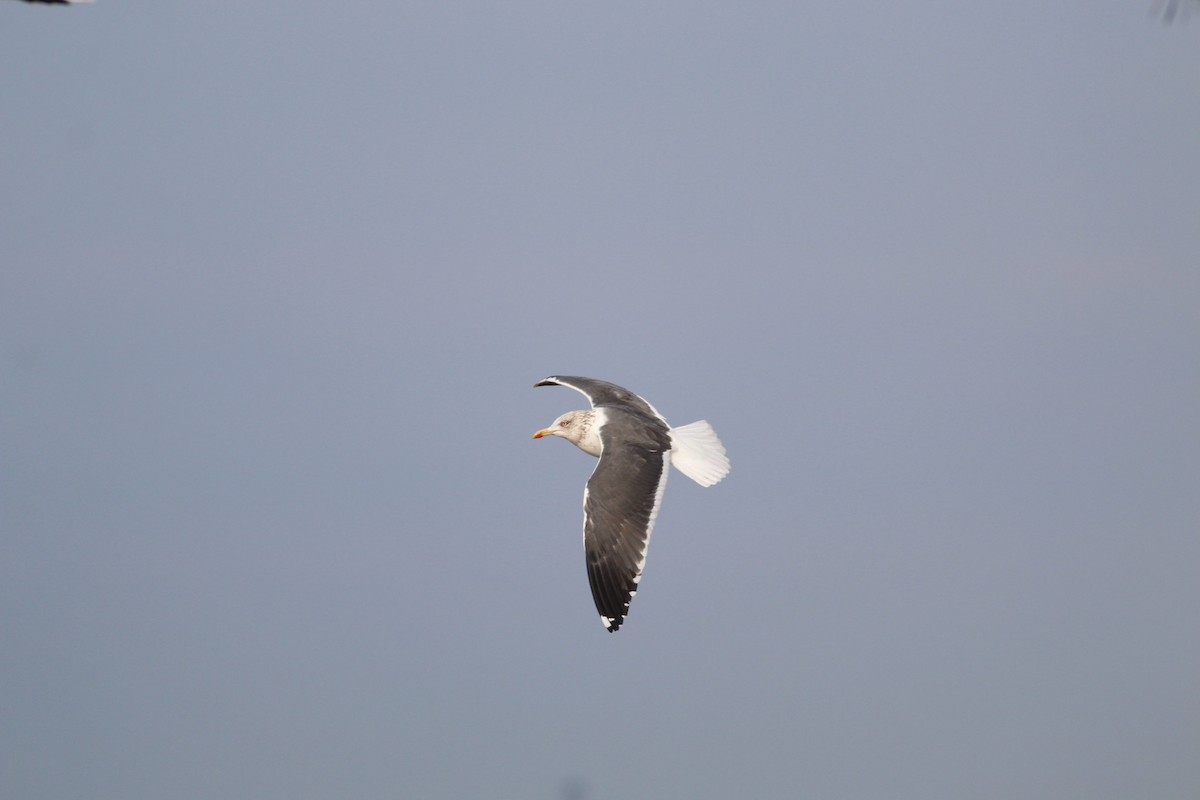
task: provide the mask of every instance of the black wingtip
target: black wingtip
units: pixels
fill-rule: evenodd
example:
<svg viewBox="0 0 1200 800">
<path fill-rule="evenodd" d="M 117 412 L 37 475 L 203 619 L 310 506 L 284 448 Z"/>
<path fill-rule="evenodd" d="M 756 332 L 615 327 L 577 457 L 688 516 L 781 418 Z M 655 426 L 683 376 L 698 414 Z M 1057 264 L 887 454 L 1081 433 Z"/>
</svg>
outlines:
<svg viewBox="0 0 1200 800">
<path fill-rule="evenodd" d="M 544 379 L 538 382 L 533 385 L 535 387 L 554 385 L 558 385 L 557 377 L 552 376 Z"/>
</svg>

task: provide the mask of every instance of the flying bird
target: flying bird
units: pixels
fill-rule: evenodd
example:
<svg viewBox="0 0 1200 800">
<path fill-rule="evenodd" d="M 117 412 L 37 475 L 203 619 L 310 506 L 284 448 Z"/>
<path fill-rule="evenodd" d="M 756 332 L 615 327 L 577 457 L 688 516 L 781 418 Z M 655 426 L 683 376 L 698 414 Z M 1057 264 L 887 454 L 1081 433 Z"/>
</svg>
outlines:
<svg viewBox="0 0 1200 800">
<path fill-rule="evenodd" d="M 551 375 L 534 386 L 562 385 L 583 393 L 591 402 L 591 410 L 572 411 L 559 416 L 549 427 L 536 431 L 532 437 L 560 436 L 599 460 L 584 490 L 584 545 L 588 576 L 595 605 L 606 630 L 616 632 L 624 620 L 643 573 L 649 538 L 659 511 L 671 464 L 702 486 L 713 486 L 731 471 L 725 448 L 706 420 L 674 428 L 643 398 L 615 384 L 584 377 Z"/>
</svg>

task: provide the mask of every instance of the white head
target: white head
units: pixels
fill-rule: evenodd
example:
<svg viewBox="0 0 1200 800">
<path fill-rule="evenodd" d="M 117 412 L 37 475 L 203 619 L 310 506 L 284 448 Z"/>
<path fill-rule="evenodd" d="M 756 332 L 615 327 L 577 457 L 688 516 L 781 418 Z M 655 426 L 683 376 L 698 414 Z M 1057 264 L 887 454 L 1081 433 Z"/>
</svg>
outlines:
<svg viewBox="0 0 1200 800">
<path fill-rule="evenodd" d="M 535 439 L 550 435 L 564 438 L 591 455 L 599 456 L 602 448 L 596 423 L 596 413 L 593 409 L 568 412 L 558 417 L 550 426 L 537 431 L 532 435 Z"/>
</svg>

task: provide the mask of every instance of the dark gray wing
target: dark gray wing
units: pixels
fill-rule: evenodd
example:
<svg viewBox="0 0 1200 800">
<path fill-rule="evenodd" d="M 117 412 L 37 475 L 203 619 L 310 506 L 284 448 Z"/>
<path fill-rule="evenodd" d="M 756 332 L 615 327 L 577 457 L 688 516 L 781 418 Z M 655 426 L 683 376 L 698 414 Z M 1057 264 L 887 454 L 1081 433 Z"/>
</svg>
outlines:
<svg viewBox="0 0 1200 800">
<path fill-rule="evenodd" d="M 661 420 L 663 419 L 652 406 L 641 397 L 620 386 L 605 381 L 577 376 L 549 376 L 533 386 L 559 385 L 572 388 L 587 396 L 593 408 L 606 405 L 626 407 L 637 411 L 642 414 Z"/>
<path fill-rule="evenodd" d="M 670 442 L 667 426 L 656 419 L 649 419 L 642 415 L 611 408 L 604 411 L 605 420 L 600 432 L 604 448 L 598 464 L 586 486 L 584 501 L 584 545 L 589 580 L 595 604 L 605 626 L 611 632 L 615 632 L 623 622 L 642 575 L 648 543 L 666 484 L 669 461 L 666 455 Z"/>
</svg>

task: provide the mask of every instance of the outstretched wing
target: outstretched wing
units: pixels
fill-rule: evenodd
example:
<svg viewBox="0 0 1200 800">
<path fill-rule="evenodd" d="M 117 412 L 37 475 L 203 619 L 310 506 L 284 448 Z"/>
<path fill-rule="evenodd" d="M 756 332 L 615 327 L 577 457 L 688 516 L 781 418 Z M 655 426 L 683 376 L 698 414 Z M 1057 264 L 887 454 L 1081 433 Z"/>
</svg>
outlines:
<svg viewBox="0 0 1200 800">
<path fill-rule="evenodd" d="M 624 388 L 606 381 L 576 376 L 550 376 L 533 385 L 536 387 L 550 385 L 566 386 L 580 392 L 588 398 L 593 408 L 603 405 L 625 407 L 659 420 L 666 424 L 663 418 L 646 400 Z"/>
<path fill-rule="evenodd" d="M 584 545 L 589 581 L 596 607 L 606 628 L 614 633 L 623 622 L 639 583 L 645 563 L 648 544 L 666 485 L 670 461 L 670 438 L 665 426 L 646 426 L 640 416 L 610 411 L 600 433 L 604 446 L 603 453 L 586 487 L 584 497 Z"/>
</svg>

